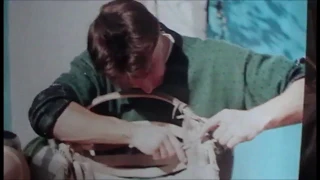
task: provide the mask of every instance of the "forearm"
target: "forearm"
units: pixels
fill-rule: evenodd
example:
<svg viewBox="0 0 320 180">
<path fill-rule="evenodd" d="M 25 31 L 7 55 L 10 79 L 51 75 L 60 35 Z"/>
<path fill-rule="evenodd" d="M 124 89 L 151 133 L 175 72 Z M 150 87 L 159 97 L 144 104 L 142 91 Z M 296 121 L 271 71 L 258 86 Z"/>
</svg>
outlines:
<svg viewBox="0 0 320 180">
<path fill-rule="evenodd" d="M 304 91 L 304 85 L 305 79 L 300 79 L 291 84 L 282 94 L 259 106 L 250 110 L 254 113 L 258 114 L 265 119 L 264 126 L 266 130 L 293 124 L 301 123 L 303 118 Z"/>
<path fill-rule="evenodd" d="M 93 113 L 81 106 L 76 103 L 71 102 L 61 115 L 57 120 L 54 127 L 53 131 L 54 137 L 60 140 L 64 141 L 81 143 L 90 144 L 96 143 L 111 144 L 128 144 L 133 130 L 135 126 L 134 124 L 123 120 L 118 119 L 114 117 L 107 116 L 103 116 Z"/>
</svg>

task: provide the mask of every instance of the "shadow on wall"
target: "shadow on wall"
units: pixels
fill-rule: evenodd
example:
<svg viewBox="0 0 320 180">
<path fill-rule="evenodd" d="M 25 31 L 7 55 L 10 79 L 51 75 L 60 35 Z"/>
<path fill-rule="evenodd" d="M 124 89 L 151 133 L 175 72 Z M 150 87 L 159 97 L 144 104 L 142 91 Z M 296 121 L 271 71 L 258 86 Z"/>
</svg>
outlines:
<svg viewBox="0 0 320 180">
<path fill-rule="evenodd" d="M 290 59 L 293 60 L 305 55 L 306 43 L 306 17 L 307 19 L 306 7 L 307 1 L 289 1 L 267 0 L 253 1 L 237 0 L 235 1 L 223 1 L 223 13 L 227 20 L 227 28 L 224 40 L 226 40 L 244 47 L 249 48 L 262 53 L 273 53 L 284 55 Z M 217 0 L 210 0 L 209 7 L 209 26 L 207 30 L 208 37 L 217 39 L 222 32 L 220 25 L 220 19 L 217 18 L 216 13 L 216 6 Z"/>
<path fill-rule="evenodd" d="M 210 0 L 208 7 L 208 22 L 207 37 L 209 38 L 225 40 L 243 47 L 248 48 L 260 53 L 264 53 L 276 55 L 284 55 L 292 61 L 305 56 L 306 52 L 306 33 L 307 11 L 307 0 L 291 1 L 293 0 L 234 0 L 230 1 L 222 0 L 222 10 L 223 14 L 226 18 L 226 29 L 221 29 L 221 21 L 217 16 L 217 10 L 216 5 L 219 0 Z M 238 145 L 234 151 L 234 161 L 232 173 L 232 179 L 298 179 L 302 128 L 300 124 L 292 126 L 289 126 L 272 130 L 266 131 L 255 138 L 254 140 Z"/>
</svg>

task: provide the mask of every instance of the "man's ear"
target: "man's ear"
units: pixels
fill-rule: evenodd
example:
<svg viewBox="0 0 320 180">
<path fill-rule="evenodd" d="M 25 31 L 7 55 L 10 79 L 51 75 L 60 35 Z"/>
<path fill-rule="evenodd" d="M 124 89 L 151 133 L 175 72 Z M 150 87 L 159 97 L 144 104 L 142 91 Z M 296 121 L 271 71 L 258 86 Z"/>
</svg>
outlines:
<svg viewBox="0 0 320 180">
<path fill-rule="evenodd" d="M 181 47 L 183 43 L 182 36 L 176 32 L 170 29 L 166 26 L 163 23 L 159 22 L 160 26 L 160 31 L 162 31 L 166 33 L 171 35 L 174 39 L 175 40 L 175 44 L 176 44 Z"/>
</svg>

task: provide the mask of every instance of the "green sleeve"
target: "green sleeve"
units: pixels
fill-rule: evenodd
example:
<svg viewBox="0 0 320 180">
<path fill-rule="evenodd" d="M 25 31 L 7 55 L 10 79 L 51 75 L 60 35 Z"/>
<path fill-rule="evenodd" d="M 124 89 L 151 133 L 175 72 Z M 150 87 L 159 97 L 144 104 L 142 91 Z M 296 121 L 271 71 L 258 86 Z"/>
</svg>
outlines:
<svg viewBox="0 0 320 180">
<path fill-rule="evenodd" d="M 78 56 L 71 62 L 71 66 L 69 72 L 61 74 L 60 77 L 55 80 L 54 84 L 69 86 L 75 93 L 78 98 L 74 100 L 78 103 L 84 106 L 88 106 L 95 97 L 102 95 L 106 93 L 106 83 L 105 79 L 95 69 L 87 52 L 85 52 Z"/>
<path fill-rule="evenodd" d="M 244 79 L 245 90 L 244 95 L 244 99 L 246 108 L 248 109 L 261 104 L 277 96 L 286 90 L 286 89 L 291 83 L 300 78 L 303 78 L 305 74 L 305 65 L 300 63 L 288 60 L 285 56 L 275 56 L 263 54 L 259 54 L 251 51 L 245 60 Z"/>
<path fill-rule="evenodd" d="M 49 138 L 53 138 L 53 128 L 56 122 L 59 117 L 63 112 L 70 102 L 76 102 L 80 104 L 85 107 L 88 106 L 95 97 L 106 93 L 106 81 L 95 70 L 87 53 L 83 53 L 72 61 L 70 71 L 61 75 L 55 80 L 53 84 L 39 93 L 34 99 L 30 108 L 28 112 L 29 119 L 31 126 L 37 134 L 43 137 Z"/>
</svg>

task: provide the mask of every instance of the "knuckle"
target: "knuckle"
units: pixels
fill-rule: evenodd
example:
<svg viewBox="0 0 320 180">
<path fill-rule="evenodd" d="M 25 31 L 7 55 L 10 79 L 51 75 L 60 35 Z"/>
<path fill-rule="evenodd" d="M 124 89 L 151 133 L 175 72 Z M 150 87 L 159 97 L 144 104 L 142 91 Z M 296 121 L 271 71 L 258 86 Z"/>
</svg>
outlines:
<svg viewBox="0 0 320 180">
<path fill-rule="evenodd" d="M 247 141 L 251 141 L 254 137 L 254 135 L 248 135 L 246 139 Z"/>
<path fill-rule="evenodd" d="M 231 144 L 227 144 L 227 146 L 229 149 L 233 148 L 233 145 Z"/>
<path fill-rule="evenodd" d="M 250 140 L 250 137 L 248 136 L 243 136 L 243 138 L 242 139 L 246 141 Z"/>
<path fill-rule="evenodd" d="M 225 142 L 222 140 L 220 140 L 218 141 L 220 145 L 225 145 Z"/>
<path fill-rule="evenodd" d="M 246 135 L 241 134 L 237 136 L 240 137 L 238 139 L 240 140 L 244 140 L 245 142 L 248 138 L 248 136 Z"/>
</svg>

